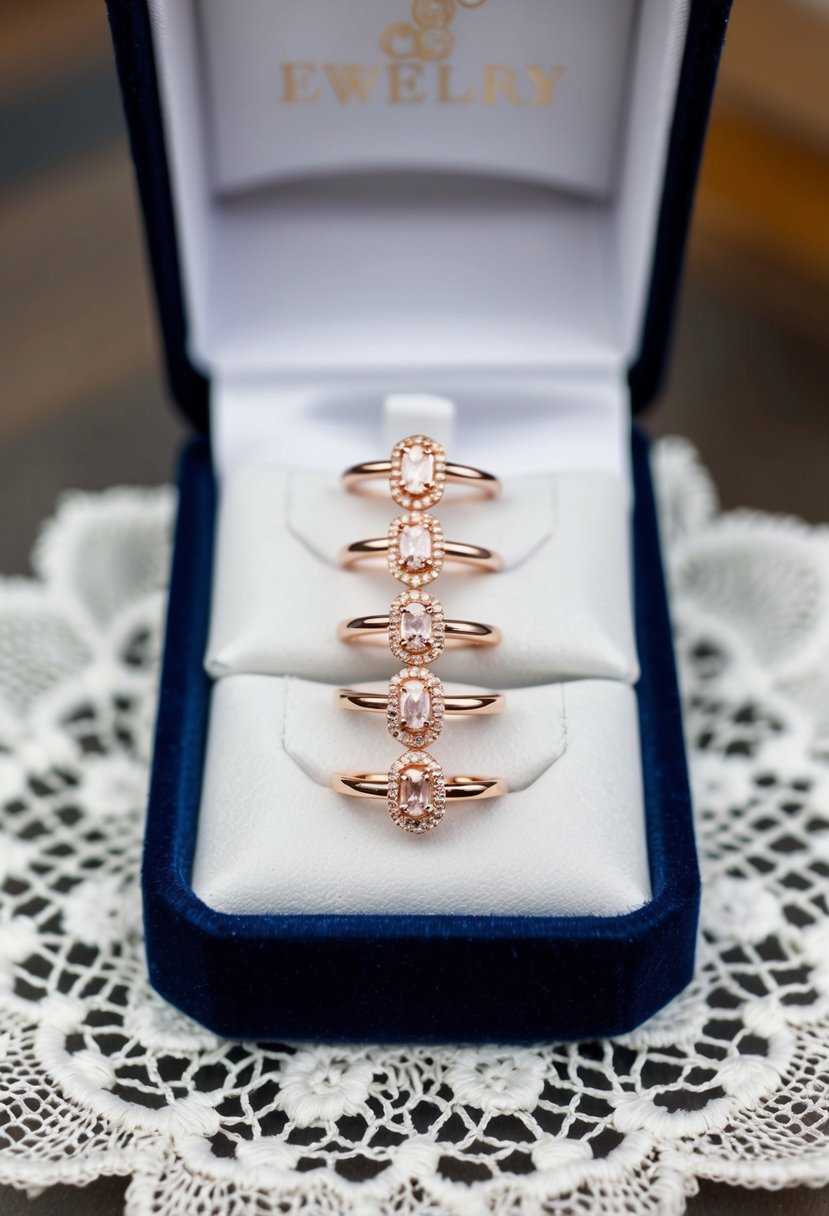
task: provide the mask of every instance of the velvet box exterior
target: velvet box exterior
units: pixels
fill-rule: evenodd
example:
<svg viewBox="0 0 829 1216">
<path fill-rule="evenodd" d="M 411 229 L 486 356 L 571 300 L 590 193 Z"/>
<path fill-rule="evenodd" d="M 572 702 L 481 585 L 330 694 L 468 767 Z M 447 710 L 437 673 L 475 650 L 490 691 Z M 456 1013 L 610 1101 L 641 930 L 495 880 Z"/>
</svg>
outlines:
<svg viewBox="0 0 829 1216">
<path fill-rule="evenodd" d="M 581 1038 L 622 1033 L 639 1024 L 679 992 L 691 978 L 698 919 L 699 883 L 677 681 L 646 440 L 633 428 L 635 613 L 641 673 L 637 689 L 652 900 L 634 912 L 616 917 L 353 915 L 243 916 L 216 912 L 197 899 L 190 886 L 211 693 L 203 662 L 208 628 L 216 496 L 209 442 L 203 434 L 188 445 L 180 465 L 180 498 L 143 868 L 145 928 L 150 979 L 163 996 L 207 1027 L 231 1037 L 397 1040 L 529 1040 L 554 1037 Z M 144 0 L 107 0 L 146 228 L 173 395 L 199 432 L 206 429 L 209 385 L 187 359 L 187 322 L 149 14 Z M 729 6 L 728 0 L 692 0 L 677 92 L 640 351 L 628 374 L 634 411 L 652 399 L 663 369 L 698 165 Z"/>
</svg>

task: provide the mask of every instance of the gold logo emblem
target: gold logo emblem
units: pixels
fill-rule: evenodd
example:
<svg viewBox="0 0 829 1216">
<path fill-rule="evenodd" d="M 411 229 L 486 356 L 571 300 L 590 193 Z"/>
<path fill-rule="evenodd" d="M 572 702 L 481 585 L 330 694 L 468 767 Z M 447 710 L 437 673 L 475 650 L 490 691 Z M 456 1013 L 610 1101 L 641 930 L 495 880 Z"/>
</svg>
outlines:
<svg viewBox="0 0 829 1216">
<path fill-rule="evenodd" d="M 455 41 L 451 27 L 459 7 L 470 9 L 479 8 L 487 0 L 413 0 L 411 8 L 411 22 L 393 22 L 381 31 L 379 42 L 381 50 L 390 58 L 396 60 L 416 60 L 438 62 L 446 60 L 453 50 Z"/>
<path fill-rule="evenodd" d="M 462 9 L 477 10 L 488 0 L 411 0 L 410 19 L 391 23 L 381 30 L 378 41 L 386 62 L 353 63 L 306 60 L 282 62 L 280 103 L 287 105 L 316 104 L 332 99 L 341 105 L 384 103 L 395 106 L 430 104 L 442 106 L 505 105 L 520 107 L 553 106 L 557 84 L 565 71 L 564 65 L 484 63 L 464 81 L 456 79 L 454 66 L 449 60 L 455 45 L 454 24 Z"/>
</svg>

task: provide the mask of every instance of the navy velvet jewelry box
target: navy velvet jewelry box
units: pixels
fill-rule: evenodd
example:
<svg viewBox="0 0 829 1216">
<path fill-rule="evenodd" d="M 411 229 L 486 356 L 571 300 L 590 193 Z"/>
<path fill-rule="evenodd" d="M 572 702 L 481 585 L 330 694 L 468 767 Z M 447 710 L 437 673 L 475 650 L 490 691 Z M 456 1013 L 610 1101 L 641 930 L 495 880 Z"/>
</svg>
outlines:
<svg viewBox="0 0 829 1216">
<path fill-rule="evenodd" d="M 180 497 L 143 870 L 145 927 L 150 978 L 161 995 L 214 1031 L 234 1037 L 400 1040 L 524 1040 L 617 1034 L 633 1028 L 675 996 L 691 978 L 697 927 L 699 884 L 676 673 L 646 441 L 635 427 L 632 434 L 634 584 L 636 628 L 641 674 L 637 687 L 647 840 L 652 897 L 642 908 L 618 917 L 402 915 L 232 915 L 211 910 L 191 890 L 190 875 L 196 839 L 211 690 L 204 667 L 213 574 L 216 480 L 208 437 L 193 438 L 180 462 Z M 182 237 L 167 154 L 150 7 L 145 0 L 107 0 L 144 215 L 173 394 L 199 431 L 206 431 L 211 384 L 189 353 L 191 333 L 180 256 Z M 650 257 L 651 272 L 628 380 L 633 411 L 650 401 L 662 372 L 698 164 L 729 4 L 726 0 L 693 0 L 689 8 Z M 301 80 L 294 71 L 288 82 L 297 90 Z"/>
</svg>

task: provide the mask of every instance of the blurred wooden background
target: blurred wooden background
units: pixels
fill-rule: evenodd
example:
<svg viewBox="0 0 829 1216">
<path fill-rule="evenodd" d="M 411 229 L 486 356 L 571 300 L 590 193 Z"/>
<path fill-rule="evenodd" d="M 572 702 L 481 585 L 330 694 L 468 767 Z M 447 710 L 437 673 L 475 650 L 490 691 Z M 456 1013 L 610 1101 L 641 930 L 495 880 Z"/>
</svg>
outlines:
<svg viewBox="0 0 829 1216">
<path fill-rule="evenodd" d="M 0 362 L 3 404 L 0 413 L 0 572 L 25 572 L 35 529 L 63 489 L 168 480 L 183 431 L 165 397 L 134 194 L 102 0 L 0 0 L 0 281 Z M 673 361 L 666 390 L 648 422 L 653 432 L 689 435 L 715 476 L 723 503 L 795 513 L 816 522 L 829 516 L 829 0 L 736 0 L 697 204 Z M 739 1213 L 815 1216 L 829 1211 L 825 1192 L 755 1195 L 708 1186 L 689 1209 L 698 1216 Z M 123 1183 L 112 1179 L 77 1195 L 62 1188 L 31 1202 L 0 1187 L 0 1211 L 6 1216 L 18 1213 L 113 1214 L 121 1210 Z"/>
</svg>

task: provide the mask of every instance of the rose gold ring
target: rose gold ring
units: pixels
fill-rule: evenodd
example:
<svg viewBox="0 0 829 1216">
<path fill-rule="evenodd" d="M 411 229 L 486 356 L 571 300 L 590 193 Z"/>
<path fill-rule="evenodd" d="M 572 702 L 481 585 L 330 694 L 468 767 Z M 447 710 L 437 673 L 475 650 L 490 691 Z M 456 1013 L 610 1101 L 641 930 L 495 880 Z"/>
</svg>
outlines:
<svg viewBox="0 0 829 1216">
<path fill-rule="evenodd" d="M 424 435 L 413 435 L 399 442 L 394 448 L 390 460 L 373 461 L 359 464 L 348 469 L 342 476 L 343 486 L 354 493 L 364 491 L 366 482 L 386 478 L 391 498 L 406 510 L 424 510 L 436 504 L 443 495 L 446 484 L 461 486 L 484 498 L 495 497 L 501 490 L 500 482 L 493 475 L 472 467 L 447 462 L 444 446 Z"/>
<path fill-rule="evenodd" d="M 385 556 L 389 571 L 393 577 L 413 587 L 423 586 L 436 579 L 443 569 L 445 561 L 455 562 L 473 572 L 496 572 L 502 568 L 501 558 L 490 549 L 480 546 L 444 540 L 442 527 L 435 517 L 427 513 L 414 512 L 392 520 L 387 536 L 355 542 L 342 549 L 339 556 L 340 564 L 347 568 L 363 561 Z"/>
<path fill-rule="evenodd" d="M 507 783 L 501 779 L 477 776 L 444 776 L 441 766 L 428 752 L 410 751 L 400 756 L 387 773 L 334 773 L 331 778 L 331 786 L 337 792 L 353 796 L 385 800 L 391 819 L 403 830 L 419 834 L 435 828 L 444 818 L 446 801 L 480 800 L 498 797 L 508 792 Z"/>
<path fill-rule="evenodd" d="M 387 692 L 375 693 L 341 687 L 335 694 L 338 705 L 349 710 L 385 714 L 389 733 L 409 748 L 420 748 L 430 745 L 440 735 L 445 716 L 460 717 L 489 715 L 503 712 L 505 697 L 497 692 L 457 695 L 445 694 L 441 680 L 424 666 L 405 667 L 390 679 Z"/>
<path fill-rule="evenodd" d="M 471 647 L 497 645 L 501 639 L 500 630 L 493 626 L 477 622 L 445 619 L 442 605 L 438 599 L 420 590 L 405 590 L 393 601 L 388 614 L 359 617 L 340 623 L 339 638 L 347 643 L 379 641 L 386 642 L 394 655 L 404 663 L 414 661 L 425 664 L 433 663 L 448 645 Z"/>
</svg>

